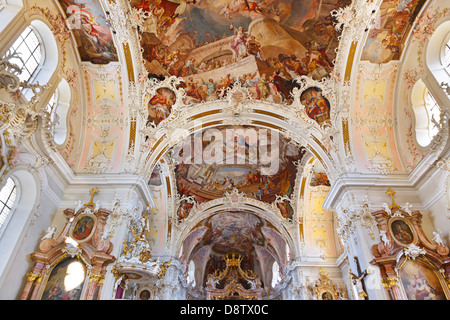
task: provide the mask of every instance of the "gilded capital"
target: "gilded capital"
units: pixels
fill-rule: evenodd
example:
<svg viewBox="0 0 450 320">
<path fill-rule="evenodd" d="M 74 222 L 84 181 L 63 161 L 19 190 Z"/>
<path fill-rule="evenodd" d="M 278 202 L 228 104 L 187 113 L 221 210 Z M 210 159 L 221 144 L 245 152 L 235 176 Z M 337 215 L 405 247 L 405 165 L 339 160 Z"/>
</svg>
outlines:
<svg viewBox="0 0 450 320">
<path fill-rule="evenodd" d="M 37 273 L 35 273 L 29 272 L 31 273 L 27 273 L 26 276 L 28 282 L 34 282 L 36 279 L 39 283 L 42 279 L 42 275 Z"/>
<path fill-rule="evenodd" d="M 98 274 L 92 273 L 89 278 L 89 282 L 100 282 L 103 278 L 104 277 L 100 274 Z"/>
</svg>

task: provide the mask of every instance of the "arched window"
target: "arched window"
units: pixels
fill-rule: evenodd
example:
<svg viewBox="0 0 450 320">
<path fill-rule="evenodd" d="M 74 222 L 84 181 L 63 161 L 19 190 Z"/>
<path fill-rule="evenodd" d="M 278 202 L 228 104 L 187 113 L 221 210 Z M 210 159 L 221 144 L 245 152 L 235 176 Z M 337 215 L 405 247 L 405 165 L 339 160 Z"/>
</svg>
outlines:
<svg viewBox="0 0 450 320">
<path fill-rule="evenodd" d="M 16 199 L 16 185 L 13 180 L 12 178 L 8 178 L 5 185 L 4 186 L 1 190 L 0 193 L 0 228 L 2 227 L 10 213 Z"/>
<path fill-rule="evenodd" d="M 47 84 L 57 67 L 59 58 L 57 44 L 54 36 L 50 28 L 43 21 L 37 20 L 33 20 L 22 32 L 6 52 L 11 53 L 17 53 L 20 58 L 12 58 L 10 61 L 15 64 L 21 69 L 20 80 L 31 84 L 39 83 L 41 85 Z M 22 93 L 25 98 L 29 100 L 34 95 L 31 89 L 23 89 Z"/>
<path fill-rule="evenodd" d="M 29 82 L 36 73 L 39 67 L 42 66 L 44 60 L 43 53 L 41 49 L 42 41 L 39 37 L 38 33 L 35 31 L 33 27 L 29 26 L 25 28 L 25 29 L 13 44 L 10 49 L 11 53 L 15 53 L 19 56 L 10 60 L 11 62 L 18 66 L 21 70 L 21 72 L 18 76 L 20 80 L 25 82 Z"/>
<path fill-rule="evenodd" d="M 195 265 L 194 261 L 191 260 L 188 266 L 188 275 L 187 280 L 189 284 L 190 282 L 193 287 L 197 286 L 196 285 L 195 278 Z"/>
<path fill-rule="evenodd" d="M 281 280 L 280 275 L 280 270 L 279 265 L 275 260 L 272 267 L 272 284 L 271 282 L 272 287 L 275 287 L 280 281 Z"/>
<path fill-rule="evenodd" d="M 50 121 L 52 128 L 53 137 L 56 144 L 61 145 L 65 142 L 67 135 L 67 116 L 70 105 L 71 97 L 71 92 L 70 87 L 66 80 L 62 79 L 54 93 L 50 99 L 48 103 L 46 108 L 50 116 Z"/>
<path fill-rule="evenodd" d="M 426 53 L 426 58 L 427 66 L 429 70 L 439 86 L 444 87 L 445 84 L 450 86 L 450 21 L 446 21 L 437 27 L 435 31 L 431 37 L 428 43 Z"/>
<path fill-rule="evenodd" d="M 446 43 L 444 49 L 443 58 L 443 62 L 445 70 L 450 77 L 450 36 Z"/>
<path fill-rule="evenodd" d="M 422 80 L 418 80 L 412 89 L 411 98 L 412 105 L 415 116 L 416 139 L 420 146 L 425 147 L 429 145 L 433 139 L 438 133 L 440 129 L 441 112 L 440 108 L 433 95 Z"/>
<path fill-rule="evenodd" d="M 425 98 L 424 96 L 425 104 L 425 108 L 427 112 L 428 124 L 428 137 L 430 141 L 434 138 L 439 131 L 440 127 L 440 119 L 441 115 L 440 108 L 434 97 L 428 89 L 426 89 L 425 92 Z"/>
</svg>

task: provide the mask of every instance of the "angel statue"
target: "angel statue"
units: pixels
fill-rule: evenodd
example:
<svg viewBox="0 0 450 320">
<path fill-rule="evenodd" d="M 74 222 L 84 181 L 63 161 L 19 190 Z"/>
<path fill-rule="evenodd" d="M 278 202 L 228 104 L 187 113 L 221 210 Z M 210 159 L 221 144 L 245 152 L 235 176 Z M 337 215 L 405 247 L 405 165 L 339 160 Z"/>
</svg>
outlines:
<svg viewBox="0 0 450 320">
<path fill-rule="evenodd" d="M 79 200 L 74 203 L 77 205 L 75 209 L 75 213 L 77 213 L 83 206 L 82 202 L 83 201 Z"/>
<path fill-rule="evenodd" d="M 387 238 L 386 230 L 381 230 L 380 232 L 380 236 L 385 246 L 389 246 L 390 245 L 390 241 L 388 237 Z"/>
<path fill-rule="evenodd" d="M 387 203 L 383 203 L 383 208 L 388 215 L 391 215 L 391 209 L 390 209 L 388 204 Z"/>
<path fill-rule="evenodd" d="M 46 233 L 41 239 L 41 241 L 47 239 L 52 239 L 54 234 L 56 233 L 56 228 L 54 227 L 48 227 Z"/>
<path fill-rule="evenodd" d="M 432 240 L 433 240 L 439 245 L 445 246 L 444 245 L 444 243 L 439 232 L 437 231 L 433 231 L 434 238 L 433 236 Z"/>
<path fill-rule="evenodd" d="M 404 206 L 401 207 L 402 210 L 407 213 L 411 216 L 412 214 L 412 204 L 411 204 L 408 202 L 406 202 Z"/>
</svg>

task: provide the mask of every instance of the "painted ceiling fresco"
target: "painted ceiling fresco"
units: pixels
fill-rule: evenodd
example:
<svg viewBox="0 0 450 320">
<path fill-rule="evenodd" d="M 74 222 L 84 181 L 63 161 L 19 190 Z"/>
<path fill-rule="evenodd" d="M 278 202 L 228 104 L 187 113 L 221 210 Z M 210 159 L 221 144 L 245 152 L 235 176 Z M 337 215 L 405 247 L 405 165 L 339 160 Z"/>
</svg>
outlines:
<svg viewBox="0 0 450 320">
<path fill-rule="evenodd" d="M 95 64 L 106 64 L 112 61 L 118 61 L 117 51 L 113 41 L 112 34 L 107 24 L 103 10 L 100 4 L 97 0 L 93 1 L 79 0 L 58 0 L 67 17 L 67 21 L 72 30 L 77 43 L 81 61 L 89 61 Z"/>
<path fill-rule="evenodd" d="M 225 265 L 224 256 L 233 250 L 239 252 L 243 258 L 241 265 L 243 270 L 251 270 L 259 273 L 260 266 L 258 260 L 263 256 L 268 259 L 274 259 L 275 252 L 279 252 L 283 253 L 284 251 L 274 247 L 278 242 L 282 243 L 283 250 L 286 245 L 282 237 L 276 229 L 263 219 L 252 213 L 244 211 L 229 211 L 225 212 L 219 212 L 204 220 L 198 228 L 206 228 L 207 229 L 200 238 L 196 237 L 198 241 L 197 245 L 192 249 L 192 256 L 200 253 L 202 248 L 209 247 L 211 249 L 207 255 L 201 257 L 206 260 L 205 277 L 216 270 L 221 270 L 225 269 Z M 268 233 L 270 237 L 266 236 Z"/>
<path fill-rule="evenodd" d="M 289 142 L 291 141 L 281 134 L 271 131 L 248 126 L 237 126 L 221 126 L 214 129 L 217 136 L 225 138 L 223 140 L 205 139 L 208 131 L 204 131 L 202 145 L 197 147 L 195 151 L 188 154 L 182 154 L 186 149 L 186 141 L 191 142 L 192 135 L 186 140 L 173 148 L 172 155 L 175 160 L 178 156 L 182 156 L 177 160 L 176 175 L 178 191 L 183 196 L 193 196 L 197 202 L 203 202 L 223 197 L 226 192 L 230 192 L 235 188 L 244 193 L 249 197 L 269 203 L 273 202 L 277 196 L 290 196 L 294 189 L 297 169 L 294 162 L 300 160 L 306 152 L 305 148 Z M 233 135 L 233 140 L 226 139 L 227 135 Z M 220 153 L 220 157 L 216 156 Z"/>
<path fill-rule="evenodd" d="M 336 8 L 348 5 L 351 1 L 345 0 L 318 1 L 314 0 L 270 0 L 258 1 L 236 0 L 176 0 L 131 0 L 130 4 L 149 13 L 149 17 L 141 30 L 143 54 L 148 72 L 155 76 L 168 76 L 172 75 L 184 78 L 187 94 L 193 102 L 199 102 L 217 99 L 237 80 L 247 87 L 254 98 L 286 103 L 290 102 L 290 90 L 297 85 L 292 80 L 296 76 L 307 75 L 317 80 L 328 75 L 332 72 L 338 40 L 330 12 Z"/>
<path fill-rule="evenodd" d="M 399 60 L 403 49 L 404 43 L 414 21 L 426 0 L 406 0 L 400 1 L 384 0 L 380 7 L 374 27 L 370 32 L 364 49 L 362 53 L 361 60 L 368 60 L 374 63 L 385 63 L 394 60 Z"/>
</svg>

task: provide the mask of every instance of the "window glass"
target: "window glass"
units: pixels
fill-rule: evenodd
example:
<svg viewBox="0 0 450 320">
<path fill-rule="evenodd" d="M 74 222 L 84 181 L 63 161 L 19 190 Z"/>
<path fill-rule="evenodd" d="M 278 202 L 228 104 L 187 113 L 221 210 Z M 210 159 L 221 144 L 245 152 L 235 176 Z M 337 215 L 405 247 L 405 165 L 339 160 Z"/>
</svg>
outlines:
<svg viewBox="0 0 450 320">
<path fill-rule="evenodd" d="M 16 186 L 13 180 L 14 179 L 9 178 L 8 179 L 4 187 L 1 189 L 0 194 L 0 228 L 4 223 L 5 221 L 11 211 L 11 209 L 14 204 L 16 197 Z"/>
<path fill-rule="evenodd" d="M 443 60 L 444 67 L 448 75 L 450 76 L 450 38 L 449 40 L 446 44 L 446 46 L 444 50 L 444 55 Z"/>
<path fill-rule="evenodd" d="M 18 76 L 21 81 L 28 82 L 32 76 L 38 68 L 42 61 L 41 43 L 40 42 L 37 35 L 31 27 L 27 27 L 18 38 L 11 47 L 10 51 L 18 54 L 20 58 L 15 58 L 11 59 L 11 62 L 17 65 L 22 71 Z"/>
<path fill-rule="evenodd" d="M 429 138 L 430 142 L 439 131 L 440 127 L 440 114 L 441 114 L 439 106 L 432 94 L 431 95 L 430 91 L 426 90 L 425 101 L 425 105 L 428 117 L 429 124 L 428 125 L 428 130 Z"/>
</svg>

